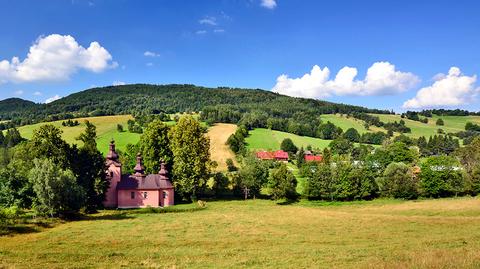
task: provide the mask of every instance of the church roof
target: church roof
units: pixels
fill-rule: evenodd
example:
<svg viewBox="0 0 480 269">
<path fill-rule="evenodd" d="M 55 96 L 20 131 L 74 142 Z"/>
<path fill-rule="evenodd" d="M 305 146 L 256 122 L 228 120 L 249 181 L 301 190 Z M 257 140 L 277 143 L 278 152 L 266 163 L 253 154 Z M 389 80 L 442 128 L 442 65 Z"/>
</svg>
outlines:
<svg viewBox="0 0 480 269">
<path fill-rule="evenodd" d="M 117 189 L 124 190 L 152 190 L 169 189 L 174 188 L 170 181 L 163 178 L 162 175 L 156 174 L 149 174 L 151 175 L 144 176 L 126 175 L 122 175 L 121 181 L 117 184 Z"/>
</svg>

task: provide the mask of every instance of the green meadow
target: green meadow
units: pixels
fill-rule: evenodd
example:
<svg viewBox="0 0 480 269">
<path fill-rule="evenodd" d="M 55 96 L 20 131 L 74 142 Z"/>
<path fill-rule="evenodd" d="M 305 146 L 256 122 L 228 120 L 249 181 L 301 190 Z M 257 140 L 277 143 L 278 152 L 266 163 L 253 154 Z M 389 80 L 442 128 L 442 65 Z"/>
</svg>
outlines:
<svg viewBox="0 0 480 269">
<path fill-rule="evenodd" d="M 317 138 L 303 136 L 299 136 L 294 134 L 278 131 L 262 128 L 257 128 L 249 132 L 249 135 L 246 139 L 248 149 L 253 150 L 279 150 L 281 142 L 286 138 L 290 138 L 296 146 L 301 147 L 301 146 L 306 147 L 310 145 L 314 148 L 322 149 L 328 146 L 331 141 Z"/>
<path fill-rule="evenodd" d="M 312 202 L 304 200 L 294 204 L 280 205 L 270 200 L 226 201 L 207 202 L 206 209 L 191 211 L 182 209 L 191 205 L 178 205 L 173 207 L 170 213 L 142 213 L 138 210 L 128 211 L 106 211 L 87 216 L 84 220 L 58 223 L 49 228 L 18 229 L 19 233 L 0 237 L 0 267 L 15 268 L 169 268 L 474 268 L 480 267 L 480 201 L 477 197 L 415 201 L 383 200 L 348 202 Z"/>
</svg>

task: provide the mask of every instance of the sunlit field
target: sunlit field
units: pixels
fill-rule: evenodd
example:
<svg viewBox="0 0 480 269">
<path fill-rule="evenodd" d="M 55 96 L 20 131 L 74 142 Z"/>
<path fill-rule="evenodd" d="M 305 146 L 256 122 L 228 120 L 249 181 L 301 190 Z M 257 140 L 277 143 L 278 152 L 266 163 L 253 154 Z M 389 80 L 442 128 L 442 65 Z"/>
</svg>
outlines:
<svg viewBox="0 0 480 269">
<path fill-rule="evenodd" d="M 281 205 L 267 200 L 231 201 L 207 202 L 207 209 L 190 212 L 158 214 L 141 214 L 124 211 L 104 212 L 90 216 L 89 220 L 68 222 L 34 232 L 0 237 L 0 265 L 11 267 L 50 268 L 79 267 L 110 267 L 204 268 L 389 268 L 478 268 L 480 263 L 480 201 L 477 197 L 418 201 L 378 200 L 369 202 L 333 203 L 303 201 L 295 204 Z"/>
</svg>

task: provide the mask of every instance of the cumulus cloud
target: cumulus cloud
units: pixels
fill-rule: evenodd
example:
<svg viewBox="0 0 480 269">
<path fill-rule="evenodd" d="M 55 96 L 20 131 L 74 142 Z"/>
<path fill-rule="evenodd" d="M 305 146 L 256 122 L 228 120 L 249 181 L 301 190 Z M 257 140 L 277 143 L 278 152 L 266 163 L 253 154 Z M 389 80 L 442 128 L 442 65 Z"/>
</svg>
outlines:
<svg viewBox="0 0 480 269">
<path fill-rule="evenodd" d="M 212 16 L 206 16 L 198 21 L 200 22 L 198 23 L 206 25 L 216 26 L 217 24 L 216 18 Z"/>
<path fill-rule="evenodd" d="M 39 91 L 36 91 L 32 94 L 35 96 L 40 96 L 43 94 Z"/>
<path fill-rule="evenodd" d="M 334 79 L 330 79 L 330 71 L 328 67 L 320 68 L 317 64 L 312 68 L 311 72 L 306 74 L 299 78 L 291 78 L 284 74 L 279 76 L 275 85 L 272 91 L 282 94 L 299 97 L 316 98 L 322 98 L 329 97 L 333 95 L 356 95 L 360 96 L 375 95 L 388 95 L 403 92 L 415 86 L 419 81 L 418 77 L 411 73 L 405 72 L 397 71 L 394 65 L 388 62 L 377 62 L 368 68 L 366 76 L 363 80 L 355 80 L 358 72 L 356 68 L 346 66 L 339 70 Z"/>
<path fill-rule="evenodd" d="M 116 67 L 117 63 L 112 61 L 112 57 L 110 53 L 97 42 L 91 42 L 88 48 L 81 47 L 71 35 L 63 35 L 54 34 L 47 36 L 38 38 L 30 48 L 27 56 L 22 62 L 19 57 L 14 57 L 10 60 L 0 60 L 0 81 L 7 82 L 22 82 L 45 81 L 56 81 L 69 79 L 72 74 L 81 69 L 97 73 L 101 72 L 107 69 Z"/>
<path fill-rule="evenodd" d="M 111 84 L 114 86 L 119 86 L 126 85 L 126 83 L 122 81 L 115 81 Z"/>
<path fill-rule="evenodd" d="M 277 5 L 276 1 L 274 0 L 261 0 L 261 6 L 269 9 L 274 9 Z"/>
<path fill-rule="evenodd" d="M 22 90 L 18 90 L 14 92 L 14 95 L 19 96 L 24 94 L 24 91 Z"/>
<path fill-rule="evenodd" d="M 45 100 L 45 104 L 46 102 L 47 104 L 57 100 L 61 99 L 61 96 L 57 95 L 54 96 Z"/>
<path fill-rule="evenodd" d="M 447 75 L 439 74 L 434 77 L 435 81 L 431 86 L 421 88 L 417 93 L 415 97 L 404 102 L 403 107 L 412 109 L 419 108 L 424 108 L 444 106 L 456 106 L 466 104 L 472 101 L 473 98 L 480 92 L 480 88 L 475 88 L 476 75 L 470 76 L 463 75 L 458 67 L 451 67 Z"/>
<path fill-rule="evenodd" d="M 215 28 L 214 33 L 223 33 L 226 31 L 223 29 L 216 29 Z"/>
<path fill-rule="evenodd" d="M 145 51 L 144 54 L 144 56 L 149 57 L 158 57 L 161 55 L 155 52 L 149 51 Z"/>
</svg>

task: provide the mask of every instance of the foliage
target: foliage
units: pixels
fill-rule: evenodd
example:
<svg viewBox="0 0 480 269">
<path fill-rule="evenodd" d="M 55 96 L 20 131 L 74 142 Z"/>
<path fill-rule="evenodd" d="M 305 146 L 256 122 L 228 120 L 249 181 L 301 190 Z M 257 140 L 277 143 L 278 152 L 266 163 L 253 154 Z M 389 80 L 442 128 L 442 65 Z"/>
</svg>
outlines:
<svg viewBox="0 0 480 269">
<path fill-rule="evenodd" d="M 353 143 L 346 139 L 341 137 L 334 139 L 329 145 L 331 150 L 333 154 L 343 155 L 346 154 L 350 154 L 353 148 Z"/>
<path fill-rule="evenodd" d="M 280 149 L 287 152 L 292 155 L 297 153 L 298 149 L 297 147 L 290 138 L 286 138 L 281 142 Z"/>
<path fill-rule="evenodd" d="M 472 123 L 473 122 L 467 122 L 465 126 L 465 130 L 468 131 L 473 131 L 480 132 L 480 125 Z"/>
<path fill-rule="evenodd" d="M 464 179 L 460 168 L 460 164 L 454 157 L 448 156 L 433 156 L 426 159 L 426 160 L 421 166 L 421 171 L 420 175 L 423 194 L 428 197 L 446 197 L 460 194 L 463 192 L 465 185 Z"/>
<path fill-rule="evenodd" d="M 248 131 L 246 127 L 242 125 L 238 127 L 234 134 L 230 135 L 228 139 L 227 140 L 227 144 L 234 153 L 244 155 L 246 152 L 246 145 L 245 138 L 249 135 Z"/>
<path fill-rule="evenodd" d="M 326 122 L 328 123 L 322 123 L 318 128 L 317 133 L 317 137 L 321 138 L 322 139 L 330 140 L 334 139 L 338 137 L 342 134 L 343 130 L 341 128 L 337 127 L 332 123 L 329 121 Z"/>
<path fill-rule="evenodd" d="M 409 166 L 401 162 L 391 162 L 387 167 L 383 173 L 383 176 L 378 178 L 377 182 L 382 196 L 389 197 L 405 199 L 416 199 L 419 194 L 418 189 L 419 185 L 418 180 L 413 174 Z"/>
<path fill-rule="evenodd" d="M 295 177 L 292 172 L 288 170 L 287 166 L 285 164 L 281 164 L 280 167 L 273 169 L 269 177 L 268 182 L 268 186 L 270 189 L 271 194 L 273 199 L 277 200 L 282 199 L 287 199 L 291 200 L 296 199 L 298 195 L 296 191 L 297 181 Z"/>
<path fill-rule="evenodd" d="M 198 191 L 206 182 L 210 175 L 211 165 L 209 147 L 210 143 L 209 138 L 205 136 L 204 131 L 199 122 L 190 116 L 183 116 L 179 121 L 171 130 L 169 137 L 171 150 L 173 154 L 173 171 L 174 184 L 177 192 L 185 198 L 189 196 L 192 200 L 196 200 Z"/>
<path fill-rule="evenodd" d="M 443 119 L 439 118 L 438 118 L 436 122 L 436 125 L 439 126 L 444 126 L 444 122 Z"/>
<path fill-rule="evenodd" d="M 460 162 L 464 167 L 467 180 L 466 190 L 472 194 L 480 194 L 480 137 L 477 137 L 468 145 L 462 148 L 457 149 L 455 154 L 459 159 Z"/>
<path fill-rule="evenodd" d="M 53 160 L 47 159 L 34 159 L 34 167 L 30 173 L 30 178 L 32 182 L 34 191 L 36 195 L 36 205 L 35 209 L 42 213 L 52 216 L 64 214 L 78 211 L 83 206 L 85 199 L 85 193 L 82 187 L 77 184 L 76 179 L 72 171 L 68 170 L 64 170 L 57 166 Z"/>
<path fill-rule="evenodd" d="M 143 133 L 140 139 L 139 145 L 142 155 L 144 164 L 146 168 L 145 170 L 147 174 L 153 174 L 157 173 L 160 169 L 160 162 L 163 161 L 166 163 L 169 168 L 173 166 L 172 152 L 170 148 L 170 143 L 168 135 L 170 128 L 160 120 L 154 120 L 148 124 Z"/>
<path fill-rule="evenodd" d="M 228 172 L 232 172 L 237 171 L 237 168 L 234 163 L 232 159 L 231 158 L 227 158 L 226 160 L 226 164 Z"/>
<path fill-rule="evenodd" d="M 245 194 L 245 190 L 248 189 L 248 194 L 253 197 L 258 196 L 262 187 L 266 184 L 269 176 L 269 170 L 268 163 L 263 161 L 259 160 L 253 156 L 248 156 L 243 160 L 243 164 L 237 175 L 236 181 L 236 185 L 239 189 L 239 191 Z"/>
<path fill-rule="evenodd" d="M 296 162 L 297 168 L 301 168 L 305 162 L 305 152 L 303 146 L 302 146 L 296 155 Z"/>
<path fill-rule="evenodd" d="M 353 128 L 349 128 L 343 135 L 343 137 L 351 142 L 360 142 L 360 135 L 357 130 Z"/>
</svg>

